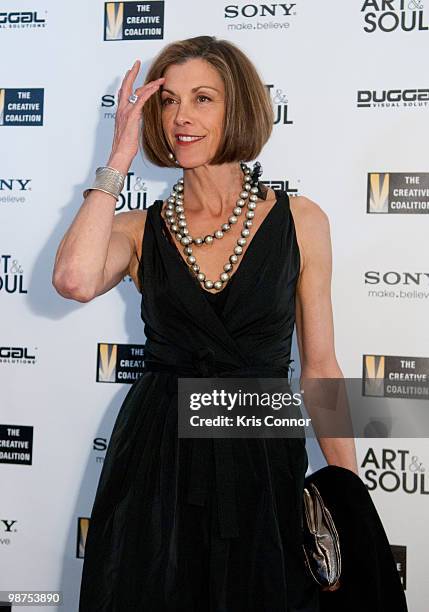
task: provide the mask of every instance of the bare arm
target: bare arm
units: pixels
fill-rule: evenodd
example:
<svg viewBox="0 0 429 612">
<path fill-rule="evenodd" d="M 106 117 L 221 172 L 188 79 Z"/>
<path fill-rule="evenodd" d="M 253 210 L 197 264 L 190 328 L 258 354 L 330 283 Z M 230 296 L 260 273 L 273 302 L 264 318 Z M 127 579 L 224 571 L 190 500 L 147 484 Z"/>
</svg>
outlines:
<svg viewBox="0 0 429 612">
<path fill-rule="evenodd" d="M 337 361 L 335 352 L 333 319 L 331 295 L 332 256 L 329 221 L 328 217 L 318 205 L 305 197 L 291 198 L 291 208 L 294 219 L 301 258 L 302 267 L 297 287 L 296 304 L 296 327 L 301 366 L 301 379 L 310 378 L 342 378 L 343 374 Z M 349 469 L 358 474 L 354 438 L 319 438 L 319 443 L 328 464 L 335 464 Z"/>
<path fill-rule="evenodd" d="M 111 195 L 100 191 L 92 190 L 82 204 L 72 223 L 63 237 L 57 250 L 52 277 L 52 282 L 57 291 L 64 297 L 86 302 L 114 287 L 127 274 L 134 273 L 137 250 L 136 238 L 138 228 L 141 235 L 146 213 L 142 211 L 132 211 L 115 215 L 116 199 Z M 124 77 L 118 97 L 118 109 L 116 114 L 114 139 L 110 156 L 107 164 L 126 175 L 137 152 L 142 109 L 146 100 L 157 91 L 164 79 L 158 79 L 136 89 L 135 93 L 140 97 L 134 105 L 127 100 L 133 89 L 133 85 L 140 67 L 138 60 Z"/>
<path fill-rule="evenodd" d="M 64 297 L 86 302 L 116 286 L 127 274 L 131 275 L 138 289 L 136 268 L 141 255 L 139 249 L 141 236 L 143 235 L 147 211 L 131 211 L 114 215 L 115 201 L 113 197 L 98 191 L 91 191 L 78 212 L 71 226 L 64 236 L 57 251 L 53 276 L 53 283 L 58 292 Z"/>
</svg>

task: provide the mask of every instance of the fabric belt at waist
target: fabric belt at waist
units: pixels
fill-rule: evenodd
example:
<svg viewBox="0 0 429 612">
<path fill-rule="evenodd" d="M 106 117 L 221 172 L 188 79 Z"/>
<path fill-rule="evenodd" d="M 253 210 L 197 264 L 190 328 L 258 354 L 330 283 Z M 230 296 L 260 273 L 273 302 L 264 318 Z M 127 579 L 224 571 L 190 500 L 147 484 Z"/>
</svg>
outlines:
<svg viewBox="0 0 429 612">
<path fill-rule="evenodd" d="M 234 538 L 239 537 L 239 531 L 235 479 L 235 463 L 231 438 L 189 438 L 192 444 L 190 469 L 186 502 L 204 507 L 208 496 L 208 485 L 210 458 L 210 440 L 212 440 L 216 479 L 215 484 L 220 534 L 222 538 Z M 144 371 L 165 371 L 170 372 L 180 377 L 250 377 L 254 376 L 277 377 L 287 377 L 291 368 L 287 365 L 278 367 L 267 365 L 246 366 L 232 369 L 221 369 L 216 367 L 214 351 L 208 347 L 204 347 L 191 353 L 193 362 L 189 365 L 174 365 L 156 362 L 152 360 L 145 360 Z"/>
</svg>

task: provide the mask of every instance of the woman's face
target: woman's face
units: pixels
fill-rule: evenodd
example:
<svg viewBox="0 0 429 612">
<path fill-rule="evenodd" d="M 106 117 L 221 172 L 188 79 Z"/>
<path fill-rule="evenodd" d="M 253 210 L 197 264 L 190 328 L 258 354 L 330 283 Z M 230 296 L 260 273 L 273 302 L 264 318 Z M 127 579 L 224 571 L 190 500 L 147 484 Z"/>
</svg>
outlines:
<svg viewBox="0 0 429 612">
<path fill-rule="evenodd" d="M 194 168 L 209 163 L 214 156 L 221 139 L 224 114 L 225 89 L 221 76 L 213 66 L 203 59 L 195 58 L 187 61 L 183 64 L 170 65 L 164 74 L 165 80 L 161 87 L 162 119 L 163 129 L 171 150 L 178 161 L 180 166 L 184 168 Z M 194 137 L 189 139 L 185 137 Z"/>
</svg>

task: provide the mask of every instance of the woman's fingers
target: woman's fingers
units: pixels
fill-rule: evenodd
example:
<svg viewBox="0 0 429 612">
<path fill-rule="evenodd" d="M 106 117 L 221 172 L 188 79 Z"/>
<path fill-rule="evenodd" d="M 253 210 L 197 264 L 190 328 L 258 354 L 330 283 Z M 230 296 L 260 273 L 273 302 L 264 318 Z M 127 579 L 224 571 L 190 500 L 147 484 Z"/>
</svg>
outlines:
<svg viewBox="0 0 429 612">
<path fill-rule="evenodd" d="M 146 91 L 146 89 L 152 86 L 157 86 L 162 85 L 165 80 L 165 77 L 160 77 L 160 78 L 153 81 L 151 81 L 144 85 L 135 89 L 135 94 L 140 95 Z"/>
<path fill-rule="evenodd" d="M 124 78 L 118 93 L 118 103 L 123 107 L 129 103 L 128 98 L 133 94 L 133 85 L 137 76 L 140 66 L 140 60 L 136 60 L 132 68 L 128 70 Z M 149 82 L 139 88 L 135 89 L 134 93 L 139 96 L 139 102 L 142 95 L 143 97 L 143 102 L 147 100 L 165 80 L 165 77 L 161 77 L 157 79 Z"/>
<path fill-rule="evenodd" d="M 140 117 L 141 110 L 145 103 L 159 88 L 162 83 L 162 80 L 159 80 L 149 83 L 142 87 L 135 90 L 136 95 L 138 95 L 138 100 L 133 106 L 133 111 L 136 116 Z"/>
<path fill-rule="evenodd" d="M 141 87 L 137 88 L 134 92 L 138 97 L 137 103 L 133 106 L 143 103 L 152 95 L 157 91 L 162 84 L 165 78 L 161 78 L 154 81 L 152 81 Z"/>
<path fill-rule="evenodd" d="M 140 64 L 141 64 L 140 60 L 136 60 L 133 65 L 131 69 L 129 69 L 125 75 L 120 88 L 121 92 L 121 99 L 126 101 L 132 93 L 134 83 L 140 68 Z"/>
<path fill-rule="evenodd" d="M 149 97 L 155 93 L 164 82 L 165 77 L 152 81 L 141 87 L 137 88 L 134 92 L 138 97 L 137 104 L 145 102 Z"/>
</svg>

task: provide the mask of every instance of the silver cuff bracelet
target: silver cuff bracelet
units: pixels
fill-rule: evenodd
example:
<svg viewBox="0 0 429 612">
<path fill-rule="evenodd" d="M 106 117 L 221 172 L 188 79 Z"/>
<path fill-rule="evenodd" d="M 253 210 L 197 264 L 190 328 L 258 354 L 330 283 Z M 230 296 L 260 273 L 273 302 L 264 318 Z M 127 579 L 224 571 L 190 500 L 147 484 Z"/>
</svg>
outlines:
<svg viewBox="0 0 429 612">
<path fill-rule="evenodd" d="M 83 192 L 84 197 L 85 199 L 91 190 L 100 190 L 113 196 L 117 201 L 124 186 L 125 176 L 117 170 L 108 166 L 98 167 L 96 171 L 96 176 L 93 186 Z"/>
</svg>

